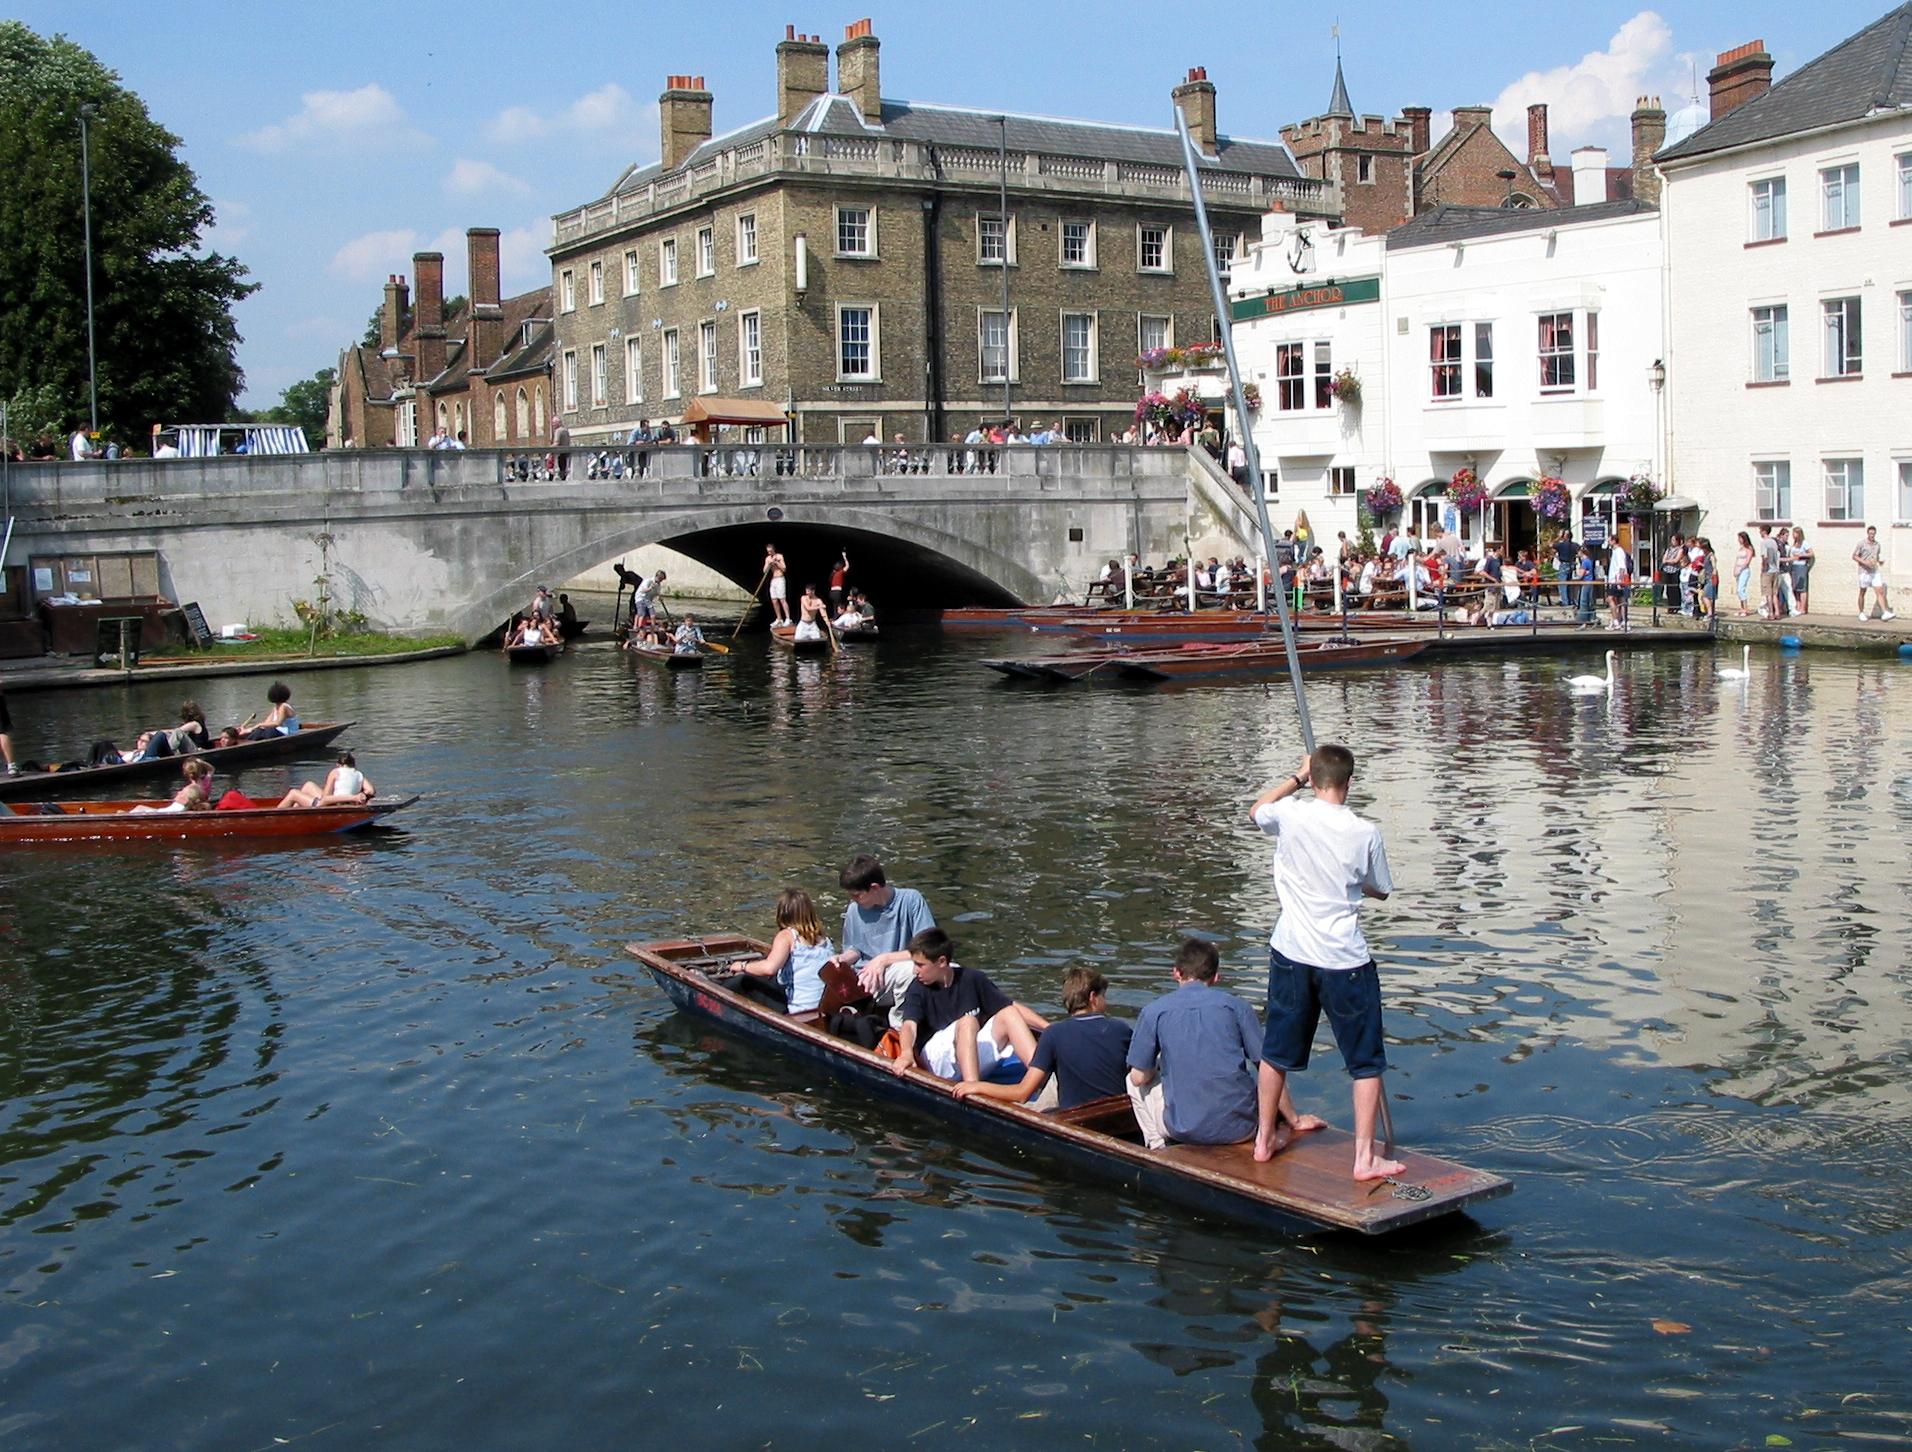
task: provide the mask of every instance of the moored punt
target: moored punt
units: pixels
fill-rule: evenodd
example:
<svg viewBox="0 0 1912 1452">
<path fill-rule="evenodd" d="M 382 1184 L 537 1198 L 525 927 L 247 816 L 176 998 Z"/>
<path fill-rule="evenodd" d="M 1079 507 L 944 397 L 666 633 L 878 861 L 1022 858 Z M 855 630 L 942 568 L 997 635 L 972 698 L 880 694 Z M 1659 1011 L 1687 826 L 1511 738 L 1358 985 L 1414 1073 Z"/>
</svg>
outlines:
<svg viewBox="0 0 1912 1452">
<path fill-rule="evenodd" d="M 1205 610 L 1192 613 L 1169 611 L 1108 612 L 1027 621 L 1029 627 L 1040 632 L 1090 637 L 1114 643 L 1142 643 L 1171 641 L 1253 641 L 1280 638 L 1278 614 L 1246 611 Z M 1372 615 L 1307 612 L 1293 617 L 1296 630 L 1305 634 L 1382 631 L 1405 632 L 1433 628 L 1436 622 L 1431 616 Z"/>
<path fill-rule="evenodd" d="M 178 774 L 180 762 L 193 756 L 214 766 L 216 770 L 229 770 L 257 760 L 317 751 L 345 732 L 353 722 L 313 723 L 296 732 L 255 741 L 244 741 L 232 746 L 142 760 L 50 771 L 26 771 L 17 776 L 0 776 L 0 798 L 31 796 L 54 788 L 63 793 L 87 787 L 149 776 Z"/>
<path fill-rule="evenodd" d="M 1267 1164 L 1254 1163 L 1248 1143 L 1226 1146 L 1173 1145 L 1151 1151 L 1141 1141 L 1127 1097 L 1109 1098 L 1051 1114 L 982 1098 L 958 1099 L 949 1084 L 919 1070 L 898 1076 L 888 1060 L 826 1032 L 822 1013 L 786 1015 L 730 990 L 722 981 L 733 964 L 761 956 L 767 945 L 734 933 L 633 945 L 629 949 L 680 1009 L 854 1084 L 860 1091 L 898 1101 L 1011 1147 L 1031 1149 L 1128 1190 L 1151 1194 L 1198 1212 L 1294 1234 L 1341 1230 L 1380 1235 L 1511 1192 L 1512 1184 L 1500 1176 L 1396 1147 L 1405 1170 L 1391 1182 L 1358 1183 L 1350 1176 L 1351 1136 L 1331 1129 L 1302 1136 Z"/>
<path fill-rule="evenodd" d="M 570 621 L 559 620 L 557 624 L 561 640 L 569 641 L 582 635 L 588 628 L 590 624 L 590 619 L 579 619 Z"/>
<path fill-rule="evenodd" d="M 981 664 L 1009 677 L 1055 683 L 1123 683 L 1264 678 L 1288 673 L 1287 653 L 1278 639 L 1248 643 L 1192 642 L 1174 646 L 1135 647 L 1116 651 L 1089 650 L 1052 656 L 985 660 Z M 1356 641 L 1300 641 L 1295 648 L 1305 670 L 1394 665 L 1422 653 L 1429 643 L 1423 638 L 1376 637 Z"/>
<path fill-rule="evenodd" d="M 523 665 L 542 665 L 556 659 L 563 649 L 562 643 L 539 643 L 511 646 L 506 648 L 506 653 L 511 663 Z"/>
<path fill-rule="evenodd" d="M 831 642 L 827 636 L 821 635 L 815 639 L 798 639 L 796 635 L 797 625 L 774 624 L 769 628 L 773 640 L 800 655 L 826 655 L 832 652 Z"/>
<path fill-rule="evenodd" d="M 681 653 L 671 646 L 662 646 L 651 643 L 626 642 L 625 648 L 631 655 L 654 663 L 673 671 L 702 668 L 706 653 L 700 649 Z"/>
<path fill-rule="evenodd" d="M 60 842 L 113 842 L 162 839 L 317 836 L 357 830 L 419 800 L 415 797 L 353 805 L 281 808 L 279 796 L 250 798 L 251 807 L 183 812 L 160 811 L 167 801 L 19 802 L 0 805 L 0 845 Z M 141 805 L 154 810 L 135 812 Z"/>
<path fill-rule="evenodd" d="M 836 637 L 840 643 L 871 643 L 880 639 L 879 627 L 874 622 L 853 627 L 836 629 Z"/>
</svg>

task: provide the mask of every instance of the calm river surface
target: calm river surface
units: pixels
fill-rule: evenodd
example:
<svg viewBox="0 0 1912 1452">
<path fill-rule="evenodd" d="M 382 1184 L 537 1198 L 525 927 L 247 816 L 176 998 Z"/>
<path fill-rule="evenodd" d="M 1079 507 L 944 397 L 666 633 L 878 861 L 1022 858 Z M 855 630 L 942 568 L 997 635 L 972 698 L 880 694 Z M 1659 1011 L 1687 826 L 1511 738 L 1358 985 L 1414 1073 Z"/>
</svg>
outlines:
<svg viewBox="0 0 1912 1452">
<path fill-rule="evenodd" d="M 1211 933 L 1257 1007 L 1273 888 L 1244 803 L 1300 754 L 1285 690 L 1045 691 L 1002 685 L 972 662 L 1029 640 L 929 632 L 824 662 L 793 662 L 751 636 L 701 675 L 670 676 L 593 644 L 540 671 L 489 657 L 289 678 L 307 719 L 356 718 L 349 742 L 382 790 L 427 794 L 379 839 L 267 850 L 19 851 L 0 859 L 0 1438 L 17 1447 L 1380 1447 L 1809 1446 L 1912 1438 L 1912 1112 L 1906 903 L 1912 899 L 1912 667 L 1831 655 L 1755 655 L 1749 685 L 1718 683 L 1709 650 L 1623 659 L 1612 699 L 1574 700 L 1560 682 L 1598 657 L 1447 665 L 1317 679 L 1316 730 L 1362 756 L 1354 803 L 1384 823 L 1399 892 L 1367 915 L 1383 968 L 1397 1126 L 1409 1143 L 1511 1176 L 1514 1195 L 1403 1239 L 1283 1241 L 1196 1219 L 971 1143 L 681 1020 L 622 950 L 627 940 L 733 926 L 768 934 L 777 888 L 802 883 L 840 920 L 837 867 L 865 847 L 926 896 L 971 963 L 1046 1006 L 1065 965 L 1101 965 L 1125 1014 L 1161 991 L 1178 934 Z M 15 696 L 16 740 L 29 756 L 166 719 L 176 690 Z M 1346 1085 L 1331 1045 L 1299 1084 L 1303 1104 L 1346 1122 Z M 265 677 L 199 688 L 215 724 L 254 708 Z M 257 791 L 322 772 L 317 762 L 250 773 Z"/>
</svg>

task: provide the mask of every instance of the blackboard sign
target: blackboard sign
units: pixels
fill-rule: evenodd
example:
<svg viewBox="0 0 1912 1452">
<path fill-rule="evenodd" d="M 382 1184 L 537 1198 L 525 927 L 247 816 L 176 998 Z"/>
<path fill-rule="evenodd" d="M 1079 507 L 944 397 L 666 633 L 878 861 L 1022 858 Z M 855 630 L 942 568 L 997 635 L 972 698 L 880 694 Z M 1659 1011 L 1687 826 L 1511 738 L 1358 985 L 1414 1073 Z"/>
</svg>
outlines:
<svg viewBox="0 0 1912 1452">
<path fill-rule="evenodd" d="M 1596 517 L 1589 517 L 1583 523 L 1583 543 L 1596 547 L 1606 543 L 1608 532 L 1607 521 Z"/>
<path fill-rule="evenodd" d="M 209 647 L 215 640 L 198 602 L 188 602 L 181 607 L 182 611 L 196 648 Z"/>
</svg>

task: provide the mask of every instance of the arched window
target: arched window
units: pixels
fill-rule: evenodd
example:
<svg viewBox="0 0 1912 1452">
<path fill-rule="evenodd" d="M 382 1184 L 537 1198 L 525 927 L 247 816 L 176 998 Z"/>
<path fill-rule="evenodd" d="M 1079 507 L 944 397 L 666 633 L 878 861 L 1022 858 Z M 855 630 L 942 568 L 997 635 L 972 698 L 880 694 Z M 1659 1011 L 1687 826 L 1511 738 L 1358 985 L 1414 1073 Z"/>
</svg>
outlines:
<svg viewBox="0 0 1912 1452">
<path fill-rule="evenodd" d="M 516 437 L 521 440 L 530 437 L 530 410 L 529 395 L 524 387 L 520 386 L 516 391 L 515 408 Z"/>
<path fill-rule="evenodd" d="M 535 386 L 534 405 L 534 421 L 535 437 L 542 441 L 546 436 L 546 411 L 544 386 L 542 381 Z"/>
<path fill-rule="evenodd" d="M 454 405 L 453 416 L 453 428 L 454 434 L 461 434 L 465 432 L 465 410 L 463 402 Z"/>
<path fill-rule="evenodd" d="M 501 443 L 507 438 L 507 405 L 503 392 L 494 393 L 493 408 L 493 443 Z"/>
<path fill-rule="evenodd" d="M 439 402 L 436 407 L 436 427 L 441 431 L 447 430 L 449 426 L 449 417 L 447 407 L 443 402 Z"/>
</svg>

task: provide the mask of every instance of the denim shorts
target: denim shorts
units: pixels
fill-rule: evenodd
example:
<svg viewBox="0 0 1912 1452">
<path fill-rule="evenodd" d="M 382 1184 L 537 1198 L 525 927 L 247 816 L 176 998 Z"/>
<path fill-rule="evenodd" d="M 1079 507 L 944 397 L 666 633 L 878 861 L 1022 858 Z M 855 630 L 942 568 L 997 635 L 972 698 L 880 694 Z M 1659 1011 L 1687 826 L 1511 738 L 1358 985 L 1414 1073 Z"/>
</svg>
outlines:
<svg viewBox="0 0 1912 1452">
<path fill-rule="evenodd" d="M 1326 969 L 1293 962 L 1271 948 L 1265 1031 L 1261 1059 L 1278 1069 L 1295 1072 L 1306 1068 L 1320 1016 L 1324 1008 L 1351 1079 L 1377 1077 L 1386 1071 L 1377 969 L 1372 960 L 1355 969 Z"/>
</svg>

